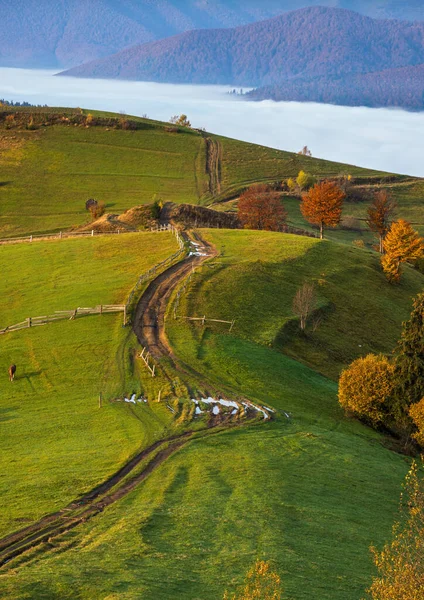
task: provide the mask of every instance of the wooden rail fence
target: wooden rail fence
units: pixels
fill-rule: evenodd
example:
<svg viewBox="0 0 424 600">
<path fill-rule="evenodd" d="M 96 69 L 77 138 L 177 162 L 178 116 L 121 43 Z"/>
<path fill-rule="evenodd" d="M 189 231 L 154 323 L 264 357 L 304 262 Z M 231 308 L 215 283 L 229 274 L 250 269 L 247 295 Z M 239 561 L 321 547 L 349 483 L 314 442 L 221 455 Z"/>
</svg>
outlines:
<svg viewBox="0 0 424 600">
<path fill-rule="evenodd" d="M 129 311 L 136 292 L 141 286 L 145 282 L 156 275 L 158 271 L 174 261 L 182 254 L 186 251 L 185 243 L 178 230 L 171 225 L 163 225 L 158 227 L 156 231 L 172 231 L 176 237 L 179 245 L 179 250 L 171 256 L 152 268 L 146 273 L 140 276 L 134 288 L 130 294 L 126 304 L 122 305 L 111 305 L 103 304 L 92 307 L 80 307 L 71 310 L 57 311 L 51 315 L 32 317 L 28 317 L 22 322 L 8 326 L 0 330 L 0 335 L 28 328 L 40 326 L 53 322 L 63 320 L 73 320 L 78 317 L 92 315 L 123 312 L 123 317 L 124 325 L 128 324 Z"/>
<path fill-rule="evenodd" d="M 235 320 L 230 321 L 217 319 L 206 318 L 206 316 L 202 317 L 193 317 L 183 316 L 179 316 L 175 318 L 190 320 L 188 321 L 196 321 L 200 322 L 201 320 L 203 327 L 205 324 L 205 322 L 211 322 L 222 323 L 230 325 L 229 330 L 231 332 L 236 322 Z"/>
<path fill-rule="evenodd" d="M 123 312 L 124 314 L 124 325 L 127 319 L 126 310 L 126 305 L 98 305 L 98 306 L 90 308 L 79 307 L 73 310 L 57 311 L 52 315 L 32 317 L 28 317 L 20 323 L 8 326 L 0 330 L 0 335 L 11 332 L 18 331 L 23 329 L 45 325 L 49 323 L 64 320 L 74 320 L 79 317 L 100 314 L 116 313 Z"/>
<path fill-rule="evenodd" d="M 156 276 L 159 272 L 179 258 L 183 254 L 186 252 L 186 245 L 178 230 L 171 225 L 165 225 L 162 229 L 158 228 L 157 231 L 172 231 L 176 238 L 180 249 L 160 263 L 151 268 L 150 270 L 140 276 L 128 297 L 126 305 L 126 312 L 128 318 L 130 316 L 134 299 L 137 293 L 143 285 L 145 283 Z"/>
<path fill-rule="evenodd" d="M 31 243 L 36 241 L 57 240 L 82 237 L 92 237 L 112 235 L 137 234 L 146 233 L 143 231 L 132 231 L 125 229 L 118 229 L 117 231 L 101 232 L 102 231 L 91 230 L 87 232 L 74 232 L 70 231 L 64 232 L 40 234 L 32 234 L 25 236 L 6 238 L 0 239 L 0 245 L 5 244 L 29 242 L 27 243 Z M 160 225 L 155 228 L 151 228 L 149 232 L 162 232 L 171 231 L 175 233 L 175 228 L 170 224 L 163 225 Z"/>
<path fill-rule="evenodd" d="M 153 366 L 151 366 L 149 360 L 150 354 L 144 346 L 142 346 L 142 351 L 139 355 L 139 356 L 143 361 L 145 365 L 153 377 L 155 377 L 156 366 L 153 362 Z M 160 396 L 159 394 L 159 400 L 157 401 L 160 401 Z"/>
</svg>

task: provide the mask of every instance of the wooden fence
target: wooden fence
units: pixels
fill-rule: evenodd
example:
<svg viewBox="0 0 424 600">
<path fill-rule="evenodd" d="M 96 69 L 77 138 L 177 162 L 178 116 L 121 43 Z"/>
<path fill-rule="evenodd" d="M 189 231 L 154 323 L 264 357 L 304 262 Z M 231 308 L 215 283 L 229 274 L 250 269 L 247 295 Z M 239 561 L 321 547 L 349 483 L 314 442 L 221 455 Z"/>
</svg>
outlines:
<svg viewBox="0 0 424 600">
<path fill-rule="evenodd" d="M 130 231 L 126 229 L 119 229 L 116 231 L 104 232 L 93 230 L 86 232 L 61 232 L 49 234 L 29 234 L 31 235 L 12 238 L 6 238 L 0 239 L 0 245 L 5 244 L 19 243 L 52 240 L 57 240 L 73 238 L 90 237 L 113 235 L 135 234 L 146 233 L 145 231 Z M 155 228 L 151 228 L 149 232 L 162 232 L 171 231 L 175 233 L 175 228 L 170 224 L 163 225 L 160 225 Z"/>
<path fill-rule="evenodd" d="M 202 322 L 203 327 L 204 326 L 206 321 L 207 322 L 211 322 L 222 323 L 230 325 L 229 331 L 231 332 L 236 322 L 235 320 L 230 321 L 226 320 L 214 319 L 206 318 L 206 316 L 202 317 L 193 317 L 181 316 L 177 316 L 176 318 L 189 320 L 190 321 L 195 321 Z"/>
<path fill-rule="evenodd" d="M 156 367 L 156 366 L 153 362 L 153 366 L 150 365 L 150 354 L 145 347 L 142 346 L 142 351 L 139 356 L 143 361 L 145 365 L 153 377 L 155 377 Z"/>
<path fill-rule="evenodd" d="M 124 325 L 126 322 L 126 305 L 99 305 L 92 308 L 87 308 L 79 307 L 73 310 L 57 311 L 52 315 L 33 317 L 28 317 L 20 323 L 12 325 L 0 330 L 0 335 L 11 332 L 18 331 L 23 329 L 45 325 L 49 323 L 64 320 L 74 320 L 79 317 L 92 315 L 124 312 Z"/>
<path fill-rule="evenodd" d="M 157 274 L 171 264 L 186 252 L 186 245 L 178 230 L 171 225 L 167 225 L 165 229 L 158 229 L 154 231 L 172 231 L 176 237 L 179 247 L 178 251 L 150 269 L 150 270 L 140 276 L 128 297 L 126 305 L 126 313 L 128 317 L 131 313 L 134 299 L 137 293 L 147 281 L 157 276 Z"/>
</svg>

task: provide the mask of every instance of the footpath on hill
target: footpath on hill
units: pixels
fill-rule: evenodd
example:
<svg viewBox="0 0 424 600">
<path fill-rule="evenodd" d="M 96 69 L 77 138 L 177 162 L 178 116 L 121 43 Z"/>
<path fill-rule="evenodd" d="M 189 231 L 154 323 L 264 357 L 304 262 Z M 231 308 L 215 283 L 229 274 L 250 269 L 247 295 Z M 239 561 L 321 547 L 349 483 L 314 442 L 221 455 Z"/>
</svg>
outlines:
<svg viewBox="0 0 424 600">
<path fill-rule="evenodd" d="M 107 507 L 116 502 L 128 494 L 169 457 L 192 439 L 211 435 L 216 428 L 240 426 L 240 421 L 232 419 L 232 413 L 225 414 L 212 412 L 205 428 L 194 431 L 187 431 L 158 441 L 141 451 L 121 468 L 109 479 L 60 510 L 44 517 L 32 524 L 0 539 L 0 568 L 8 564 L 11 560 L 20 557 L 19 564 L 33 557 L 33 550 L 40 546 L 46 551 L 55 547 L 54 538 L 64 534 L 102 512 Z M 197 240 L 194 244 L 196 249 L 180 261 L 167 269 L 152 281 L 140 298 L 134 313 L 133 329 L 139 341 L 156 360 L 167 358 L 170 362 L 173 369 L 183 375 L 190 375 L 203 384 L 204 377 L 199 373 L 177 359 L 168 341 L 165 330 L 165 318 L 169 301 L 175 288 L 197 267 L 218 254 L 217 250 L 198 235 L 190 234 Z M 249 408 L 253 408 L 256 414 L 263 413 L 265 419 L 272 417 L 263 407 L 259 408 L 250 403 L 244 403 L 246 418 L 250 418 Z M 192 243 L 188 234 L 184 232 L 183 237 L 187 244 Z"/>
</svg>

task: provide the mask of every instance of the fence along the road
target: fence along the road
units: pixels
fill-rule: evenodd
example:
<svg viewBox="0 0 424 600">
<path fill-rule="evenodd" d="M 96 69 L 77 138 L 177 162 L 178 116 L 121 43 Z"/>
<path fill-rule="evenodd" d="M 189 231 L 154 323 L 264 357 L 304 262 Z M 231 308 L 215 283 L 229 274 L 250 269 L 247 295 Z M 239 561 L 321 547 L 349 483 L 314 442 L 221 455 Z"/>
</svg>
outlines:
<svg viewBox="0 0 424 600">
<path fill-rule="evenodd" d="M 90 308 L 79 307 L 73 310 L 57 311 L 52 315 L 32 317 L 28 317 L 20 323 L 12 325 L 0 330 L 0 335 L 10 332 L 17 331 L 23 329 L 45 325 L 52 322 L 67 320 L 74 320 L 79 317 L 91 315 L 124 312 L 124 325 L 126 321 L 126 305 L 98 305 L 98 306 Z"/>
<path fill-rule="evenodd" d="M 140 289 L 144 283 L 153 278 L 157 275 L 159 271 L 163 269 L 177 259 L 182 254 L 186 251 L 185 243 L 178 230 L 171 225 L 163 226 L 167 229 L 159 229 L 156 231 L 161 231 L 168 230 L 173 232 L 179 245 L 179 250 L 171 256 L 153 267 L 148 271 L 140 276 L 129 296 L 126 305 L 127 316 L 130 314 L 134 298 L 136 294 Z"/>
<path fill-rule="evenodd" d="M 23 242 L 31 243 L 36 241 L 59 240 L 72 238 L 85 237 L 107 236 L 110 235 L 139 234 L 151 232 L 162 232 L 171 231 L 175 233 L 175 228 L 170 224 L 163 225 L 160 225 L 147 231 L 131 231 L 123 228 L 115 231 L 103 232 L 101 231 L 91 230 L 87 232 L 74 232 L 70 231 L 66 232 L 61 232 L 49 234 L 32 234 L 25 236 L 6 238 L 0 239 L 0 244 L 25 243 Z"/>
<path fill-rule="evenodd" d="M 151 269 L 146 273 L 140 276 L 125 305 L 106 305 L 102 304 L 92 308 L 79 307 L 73 310 L 57 311 L 52 315 L 33 317 L 28 317 L 22 322 L 0 329 L 0 335 L 10 332 L 12 332 L 27 328 L 35 327 L 62 320 L 72 320 L 78 317 L 91 315 L 124 312 L 124 325 L 128 324 L 128 317 L 132 302 L 135 294 L 144 282 L 155 276 L 160 269 L 171 263 L 179 257 L 185 250 L 185 246 L 184 241 L 178 231 L 171 225 L 162 225 L 153 231 L 172 231 L 176 237 L 179 245 L 179 250 L 175 253 Z"/>
</svg>

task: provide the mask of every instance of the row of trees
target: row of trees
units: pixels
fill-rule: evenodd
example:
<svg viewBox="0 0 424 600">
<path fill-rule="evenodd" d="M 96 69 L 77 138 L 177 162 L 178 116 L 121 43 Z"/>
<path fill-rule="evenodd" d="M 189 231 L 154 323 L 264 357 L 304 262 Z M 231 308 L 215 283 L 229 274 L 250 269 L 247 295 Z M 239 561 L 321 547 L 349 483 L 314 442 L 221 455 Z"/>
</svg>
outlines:
<svg viewBox="0 0 424 600">
<path fill-rule="evenodd" d="M 424 448 L 424 293 L 415 298 L 410 320 L 404 323 L 401 337 L 391 359 L 385 356 L 372 354 L 356 360 L 342 372 L 339 383 L 339 401 L 346 411 L 358 417 L 374 427 L 385 427 L 401 437 L 407 448 L 413 440 Z"/>
<path fill-rule="evenodd" d="M 396 205 L 386 191 L 377 191 L 367 213 L 367 224 L 371 231 L 378 236 L 379 250 L 382 255 L 381 263 L 384 272 L 391 283 L 397 283 L 401 275 L 401 264 L 406 263 L 414 263 L 424 256 L 424 241 L 406 220 L 401 219 L 392 223 Z M 287 214 L 278 191 L 266 184 L 257 184 L 247 189 L 240 197 L 238 208 L 238 214 L 240 221 L 245 228 L 283 231 L 287 225 Z M 327 227 L 334 228 L 340 224 L 346 194 L 342 187 L 333 181 L 321 181 L 313 185 L 307 192 L 303 193 L 300 206 L 303 217 L 311 224 L 319 229 L 320 239 L 324 239 L 324 232 Z M 301 172 L 294 185 L 304 185 L 308 175 Z"/>
</svg>

